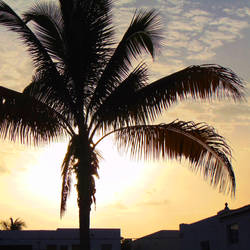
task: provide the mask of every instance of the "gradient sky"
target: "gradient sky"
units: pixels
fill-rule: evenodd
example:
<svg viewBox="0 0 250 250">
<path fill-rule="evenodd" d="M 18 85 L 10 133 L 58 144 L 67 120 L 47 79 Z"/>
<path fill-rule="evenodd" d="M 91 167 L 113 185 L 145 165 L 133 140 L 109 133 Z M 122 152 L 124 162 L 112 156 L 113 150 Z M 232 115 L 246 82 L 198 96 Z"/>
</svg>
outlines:
<svg viewBox="0 0 250 250">
<path fill-rule="evenodd" d="M 230 208 L 237 208 L 250 203 L 250 166 L 249 162 L 250 150 L 250 6 L 249 0 L 212 0 L 208 1 L 184 0 L 121 0 L 114 3 L 114 20 L 117 25 L 117 40 L 129 24 L 136 8 L 155 8 L 160 12 L 165 40 L 164 45 L 154 62 L 147 58 L 151 71 L 151 80 L 156 79 L 182 69 L 187 66 L 196 64 L 215 63 L 228 67 L 238 74 L 244 81 L 247 89 L 246 102 L 236 104 L 229 100 L 209 102 L 194 102 L 190 100 L 176 105 L 162 115 L 157 122 L 169 122 L 176 119 L 199 122 L 205 122 L 215 127 L 218 133 L 225 137 L 233 150 L 233 165 L 236 176 L 237 188 L 235 198 L 219 193 L 217 189 L 212 188 L 199 174 L 192 173 L 188 168 L 188 163 L 184 161 L 139 162 L 131 160 L 128 156 L 118 153 L 115 146 L 109 138 L 100 144 L 100 149 L 104 157 L 100 164 L 100 180 L 97 180 L 97 206 L 92 208 L 91 219 L 91 226 L 99 228 L 121 228 L 122 236 L 135 238 L 164 229 L 178 229 L 180 223 L 190 223 L 215 214 L 224 207 L 224 203 L 228 202 Z M 59 215 L 61 182 L 60 177 L 60 167 L 66 148 L 67 142 L 63 140 L 52 145 L 43 145 L 39 148 L 0 141 L 0 219 L 7 219 L 11 216 L 15 218 L 19 217 L 25 221 L 29 229 L 55 229 L 59 227 L 78 227 L 78 213 L 76 201 L 76 193 L 72 192 L 66 214 L 61 221 Z M 33 69 L 31 61 L 22 44 L 15 35 L 0 27 L 0 85 L 20 91 L 30 82 Z M 19 14 L 37 1 L 35 0 L 5 0 Z"/>
</svg>

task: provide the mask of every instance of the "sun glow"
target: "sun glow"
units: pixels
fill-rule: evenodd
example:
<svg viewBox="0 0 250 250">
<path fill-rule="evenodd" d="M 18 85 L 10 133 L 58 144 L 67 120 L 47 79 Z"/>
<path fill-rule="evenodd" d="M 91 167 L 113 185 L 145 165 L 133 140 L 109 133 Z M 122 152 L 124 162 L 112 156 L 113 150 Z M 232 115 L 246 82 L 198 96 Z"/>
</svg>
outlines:
<svg viewBox="0 0 250 250">
<path fill-rule="evenodd" d="M 24 174 L 24 178 L 26 183 L 27 191 L 33 195 L 41 197 L 48 202 L 55 202 L 55 198 L 57 199 L 60 194 L 61 184 L 61 168 L 60 168 L 66 149 L 67 144 L 63 143 L 53 143 L 55 144 L 43 147 L 35 152 L 36 155 L 35 162 L 31 163 L 27 166 L 28 171 Z"/>
<path fill-rule="evenodd" d="M 106 205 L 107 204 L 113 203 L 121 199 L 122 196 L 126 196 L 134 186 L 138 186 L 142 180 L 146 169 L 141 165 L 143 164 L 131 159 L 128 154 L 119 152 L 116 146 L 112 140 L 107 138 L 102 142 L 101 141 L 99 149 L 101 154 L 103 158 L 100 162 L 100 166 L 99 173 L 100 178 L 96 180 L 96 187 L 97 191 L 96 196 L 98 204 Z"/>
<path fill-rule="evenodd" d="M 96 178 L 96 198 L 98 206 L 110 204 L 120 200 L 123 195 L 128 195 L 132 187 L 138 185 L 149 168 L 145 168 L 145 163 L 139 163 L 136 161 L 130 159 L 128 155 L 121 155 L 111 140 L 108 138 L 101 142 L 98 149 L 102 156 L 99 163 L 100 167 L 98 172 L 100 178 Z M 24 193 L 28 192 L 32 196 L 36 197 L 50 203 L 57 203 L 58 206 L 60 202 L 61 186 L 61 165 L 67 149 L 67 142 L 63 143 L 55 143 L 51 145 L 45 146 L 32 152 L 34 156 L 33 161 L 29 161 L 25 167 L 27 169 L 21 175 L 19 186 L 23 189 Z M 74 185 L 76 183 L 75 176 L 73 176 L 73 186 L 69 201 L 73 200 L 72 198 L 76 199 L 76 191 Z M 72 201 L 75 203 L 74 206 L 76 205 L 76 201 Z"/>
</svg>

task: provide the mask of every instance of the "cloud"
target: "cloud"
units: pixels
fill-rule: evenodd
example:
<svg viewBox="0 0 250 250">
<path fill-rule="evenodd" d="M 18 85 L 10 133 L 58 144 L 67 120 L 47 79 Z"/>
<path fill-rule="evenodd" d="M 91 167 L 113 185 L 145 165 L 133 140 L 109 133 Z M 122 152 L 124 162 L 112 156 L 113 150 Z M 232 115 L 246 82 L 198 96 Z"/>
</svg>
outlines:
<svg viewBox="0 0 250 250">
<path fill-rule="evenodd" d="M 192 9 L 190 10 L 186 13 L 183 15 L 188 18 L 203 17 L 205 18 L 211 16 L 211 14 L 207 11 L 200 9 Z"/>
<path fill-rule="evenodd" d="M 150 200 L 152 201 L 145 201 L 138 203 L 137 202 L 137 206 L 165 206 L 169 204 L 169 201 L 167 200 L 160 201 L 156 201 Z"/>
<path fill-rule="evenodd" d="M 250 8 L 246 7 L 242 8 L 241 8 L 234 10 L 236 9 L 231 8 L 227 8 L 223 9 L 224 12 L 230 15 L 235 15 L 242 18 L 250 16 Z"/>
<path fill-rule="evenodd" d="M 17 36 L 10 31 L 7 31 L 0 26 L 0 40 L 1 44 L 0 49 L 0 84 L 9 88 L 14 89 L 21 92 L 24 86 L 30 83 L 32 73 L 33 69 L 32 67 L 31 58 L 29 57 L 25 47 L 18 38 Z"/>
<path fill-rule="evenodd" d="M 232 18 L 227 17 L 223 17 L 213 21 L 211 24 L 217 26 L 218 30 L 220 30 L 232 34 L 237 37 L 238 36 L 240 36 L 240 33 L 242 29 L 249 27 L 249 23 L 246 21 L 239 20 Z"/>
<path fill-rule="evenodd" d="M 6 167 L 1 164 L 0 167 L 0 176 L 3 174 L 8 174 L 9 172 L 9 171 Z"/>
<path fill-rule="evenodd" d="M 202 26 L 199 24 L 194 24 L 193 26 L 193 22 L 189 20 L 185 19 L 181 20 L 174 20 L 168 23 L 167 28 L 169 31 L 172 30 L 177 30 L 183 32 L 200 32 L 202 30 Z"/>
<path fill-rule="evenodd" d="M 232 131 L 232 134 L 235 135 L 236 138 L 234 139 L 237 141 L 237 145 L 239 145 L 240 152 L 245 151 L 249 152 L 247 154 L 249 157 L 250 149 L 249 141 L 250 133 L 250 118 L 248 124 L 241 124 L 236 127 L 236 125 Z"/>
<path fill-rule="evenodd" d="M 117 0 L 119 1 L 115 1 L 114 4 L 115 7 L 120 7 L 118 8 L 125 7 L 130 6 L 130 7 L 134 5 L 135 4 L 135 0 Z"/>
<path fill-rule="evenodd" d="M 236 104 L 232 105 L 223 105 L 218 107 L 213 111 L 214 119 L 219 122 L 229 123 L 229 122 L 237 124 L 248 124 L 250 127 L 250 106 L 247 104 L 242 104 L 234 105 Z"/>
<path fill-rule="evenodd" d="M 190 42 L 188 46 L 189 51 L 192 52 L 196 52 L 194 53 L 201 52 L 202 52 L 203 48 L 204 50 L 204 45 L 200 42 L 202 41 L 195 40 L 195 41 Z"/>
<path fill-rule="evenodd" d="M 111 206 L 116 209 L 122 210 L 126 210 L 129 208 L 127 206 L 120 202 L 118 202 L 112 205 Z"/>
<path fill-rule="evenodd" d="M 31 166 L 32 166 L 36 164 L 37 150 L 36 148 L 27 147 L 27 146 L 21 144 L 15 143 L 11 143 L 7 140 L 3 141 L 0 141 L 0 174 L 2 173 L 14 175 L 20 172 L 26 171 L 30 165 Z"/>
<path fill-rule="evenodd" d="M 184 5 L 189 3 L 189 1 L 179 0 L 168 0 L 164 1 L 160 1 L 161 3 L 160 7 L 162 11 L 164 8 L 164 12 L 168 15 L 178 15 L 182 13 L 184 9 Z"/>
<path fill-rule="evenodd" d="M 146 193 L 146 194 L 150 196 L 155 194 L 156 192 L 157 194 L 157 189 L 156 188 L 152 188 L 144 192 Z"/>
<path fill-rule="evenodd" d="M 206 48 L 211 54 L 216 55 L 213 53 L 215 53 L 214 49 L 221 47 L 226 41 L 229 42 L 233 42 L 236 38 L 235 34 L 225 33 L 218 31 L 209 31 L 209 30 L 204 33 L 204 35 L 199 40 L 204 43 L 203 44 L 204 48 Z"/>
<path fill-rule="evenodd" d="M 9 152 L 5 152 L 3 155 L 0 151 L 0 176 L 4 174 L 10 174 L 11 172 L 10 170 L 12 166 L 9 165 L 11 165 L 9 160 L 8 162 L 7 160 L 10 155 L 10 153 Z M 12 156 L 13 158 L 13 155 Z"/>
<path fill-rule="evenodd" d="M 119 201 L 118 201 L 115 203 L 108 204 L 108 205 L 103 207 L 103 209 L 108 211 L 113 210 L 119 210 L 123 211 L 128 210 L 128 206 L 127 206 L 123 203 Z"/>
<path fill-rule="evenodd" d="M 162 77 L 169 75 L 186 67 L 181 60 L 171 58 L 165 61 L 159 62 L 148 63 L 150 70 L 150 72 L 149 72 L 151 80 L 155 80 L 159 79 L 159 75 Z"/>
<path fill-rule="evenodd" d="M 231 15 L 228 10 L 216 8 L 216 12 L 212 11 L 213 8 L 207 8 L 206 4 L 190 2 L 184 4 L 181 0 L 178 5 L 178 11 L 171 11 L 171 7 L 172 1 L 166 1 L 166 4 L 160 7 L 164 6 L 163 18 L 165 26 L 165 30 L 164 37 L 166 37 L 166 41 L 165 41 L 167 49 L 175 52 L 171 53 L 175 56 L 182 56 L 182 60 L 185 58 L 189 60 L 197 60 L 204 61 L 209 60 L 216 55 L 216 49 L 220 48 L 226 43 L 230 43 L 234 42 L 238 39 L 242 38 L 242 31 L 250 25 L 246 18 L 245 19 L 239 18 L 239 15 Z M 245 10 L 236 8 L 237 13 L 245 13 L 244 18 L 249 12 L 248 8 Z"/>
</svg>

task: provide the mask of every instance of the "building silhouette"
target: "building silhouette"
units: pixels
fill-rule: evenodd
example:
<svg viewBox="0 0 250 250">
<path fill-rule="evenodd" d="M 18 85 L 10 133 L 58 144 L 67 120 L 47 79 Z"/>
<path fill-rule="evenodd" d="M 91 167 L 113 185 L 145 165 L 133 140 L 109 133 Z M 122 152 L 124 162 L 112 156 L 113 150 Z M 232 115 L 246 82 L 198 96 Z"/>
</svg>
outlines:
<svg viewBox="0 0 250 250">
<path fill-rule="evenodd" d="M 250 250 L 250 205 L 245 206 L 238 209 L 230 210 L 226 202 L 224 210 L 219 211 L 216 215 L 191 224 L 180 224 L 180 250 L 211 250 L 215 249 L 222 250 Z"/>
<path fill-rule="evenodd" d="M 63 228 L 65 229 L 49 230 L 34 230 L 12 231 L 0 231 L 0 250 L 80 250 L 79 233 L 79 229 L 71 229 Z M 120 233 L 120 229 L 90 229 L 91 246 L 91 250 L 120 250 L 120 242 L 121 238 Z"/>
<path fill-rule="evenodd" d="M 229 209 L 227 202 L 224 209 L 220 211 L 215 215 L 190 224 L 180 224 L 179 230 L 162 230 L 135 240 L 132 243 L 132 250 L 250 250 L 250 205 L 245 206 L 234 210 Z"/>
</svg>

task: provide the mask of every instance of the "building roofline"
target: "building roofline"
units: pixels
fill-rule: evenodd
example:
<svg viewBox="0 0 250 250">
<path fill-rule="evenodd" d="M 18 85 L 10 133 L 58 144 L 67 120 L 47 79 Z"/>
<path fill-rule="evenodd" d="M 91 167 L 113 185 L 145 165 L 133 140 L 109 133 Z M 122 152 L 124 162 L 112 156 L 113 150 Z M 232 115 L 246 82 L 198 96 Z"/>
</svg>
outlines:
<svg viewBox="0 0 250 250">
<path fill-rule="evenodd" d="M 222 218 L 230 216 L 232 216 L 240 214 L 247 212 L 250 212 L 250 205 L 247 205 L 240 208 L 231 210 L 230 209 L 224 213 L 219 214 L 220 217 Z"/>
<path fill-rule="evenodd" d="M 181 223 L 179 227 L 187 225 L 193 225 L 201 222 L 206 221 L 212 220 L 216 218 L 222 219 L 228 217 L 235 216 L 246 212 L 250 212 L 250 204 L 237 209 L 229 209 L 226 202 L 226 205 L 224 209 L 224 210 L 219 211 L 217 214 L 218 215 L 211 216 L 200 220 L 192 223 Z"/>
<path fill-rule="evenodd" d="M 179 230 L 162 230 L 155 232 L 145 236 L 138 238 L 137 237 L 134 241 L 138 240 L 147 239 L 160 239 L 164 238 L 166 239 L 175 238 L 172 236 L 166 236 L 168 235 L 161 237 L 163 236 L 159 236 L 159 234 L 163 234 L 168 232 L 171 233 L 177 233 L 175 234 L 179 233 Z"/>
</svg>

